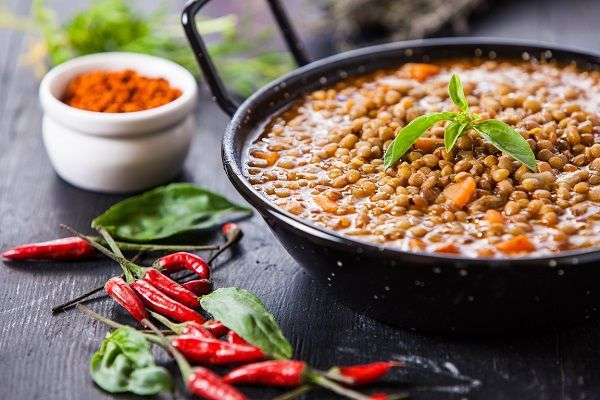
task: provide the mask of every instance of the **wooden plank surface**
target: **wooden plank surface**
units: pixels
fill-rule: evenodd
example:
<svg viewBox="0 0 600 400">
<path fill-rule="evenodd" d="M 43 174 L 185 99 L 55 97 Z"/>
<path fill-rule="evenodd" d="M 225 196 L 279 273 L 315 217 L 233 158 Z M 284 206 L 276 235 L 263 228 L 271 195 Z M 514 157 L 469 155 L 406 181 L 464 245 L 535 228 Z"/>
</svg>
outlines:
<svg viewBox="0 0 600 400">
<path fill-rule="evenodd" d="M 463 374 L 481 380 L 481 387 L 469 393 L 427 392 L 415 395 L 415 399 L 528 400 L 600 399 L 600 328 L 598 324 L 527 336 L 493 339 L 428 336 L 387 326 L 355 313 L 339 303 L 297 266 L 278 244 L 263 221 L 256 217 L 242 225 L 247 234 L 240 248 L 222 259 L 215 274 L 216 286 L 240 286 L 256 292 L 274 313 L 286 334 L 294 344 L 297 356 L 322 369 L 335 364 L 381 359 L 402 355 L 411 357 L 410 367 L 399 373 L 400 388 L 457 382 L 450 375 L 454 365 Z M 107 330 L 74 311 L 53 318 L 49 311 L 51 305 L 71 297 L 82 290 L 102 283 L 118 271 L 111 263 L 94 261 L 82 263 L 8 264 L 0 266 L 0 399 L 95 399 L 112 398 L 93 386 L 87 371 L 89 357 Z M 55 175 L 44 152 L 40 133 L 41 113 L 37 98 L 37 83 L 29 71 L 18 65 L 18 57 L 26 44 L 21 34 L 1 31 L 0 41 L 0 248 L 30 241 L 44 240 L 61 235 L 58 225 L 62 222 L 84 230 L 91 219 L 121 197 L 90 193 L 71 187 Z M 505 36 L 544 40 L 600 51 L 599 30 L 600 2 L 591 0 L 563 1 L 499 1 L 473 27 L 472 34 Z M 236 200 L 241 200 L 222 172 L 219 140 L 227 121 L 203 89 L 197 112 L 200 129 L 180 180 L 195 182 L 223 193 Z M 99 312 L 117 318 L 125 318 L 109 301 L 100 301 L 91 305 Z M 27 12 L 28 1 L 11 0 L 7 6 L 23 14 Z M 276 392 L 253 390 L 253 398 L 268 398 Z M 436 373 L 427 359 L 442 366 L 442 373 Z M 312 399 L 330 398 L 320 392 L 305 398 Z M 69 10 L 69 2 L 63 1 L 58 6 Z M 401 304 L 395 312 L 402 312 Z"/>
</svg>

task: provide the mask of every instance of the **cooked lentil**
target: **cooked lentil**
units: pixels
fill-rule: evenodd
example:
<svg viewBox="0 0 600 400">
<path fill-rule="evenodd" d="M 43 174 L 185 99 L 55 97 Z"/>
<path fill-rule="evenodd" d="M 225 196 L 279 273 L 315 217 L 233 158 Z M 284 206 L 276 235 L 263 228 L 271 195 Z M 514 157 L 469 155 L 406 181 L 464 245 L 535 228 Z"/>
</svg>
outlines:
<svg viewBox="0 0 600 400">
<path fill-rule="evenodd" d="M 494 60 L 450 60 L 434 64 L 407 64 L 394 70 L 383 70 L 343 81 L 332 87 L 313 92 L 271 120 L 263 133 L 248 150 L 245 173 L 251 184 L 277 205 L 300 217 L 348 236 L 406 250 L 458 254 L 470 257 L 503 257 L 551 254 L 566 250 L 600 246 L 600 115 L 600 72 L 579 70 L 573 65 L 560 66 L 550 62 L 525 62 Z M 469 132 L 460 138 L 451 155 L 443 147 L 444 123 L 440 123 L 419 139 L 395 167 L 384 170 L 382 156 L 398 129 L 421 114 L 454 109 L 446 90 L 451 73 L 457 73 L 462 79 L 471 110 L 486 118 L 499 119 L 511 125 L 528 140 L 539 162 L 539 172 L 531 172 L 523 165 L 484 142 L 479 135 Z"/>
</svg>

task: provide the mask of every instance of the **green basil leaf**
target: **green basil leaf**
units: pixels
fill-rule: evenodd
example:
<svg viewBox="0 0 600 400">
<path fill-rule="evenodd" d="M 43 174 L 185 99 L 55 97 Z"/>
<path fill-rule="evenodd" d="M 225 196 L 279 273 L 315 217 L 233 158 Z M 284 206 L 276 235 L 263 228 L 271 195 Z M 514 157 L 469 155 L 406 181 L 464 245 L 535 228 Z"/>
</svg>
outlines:
<svg viewBox="0 0 600 400">
<path fill-rule="evenodd" d="M 444 139 L 444 143 L 445 147 L 448 152 L 452 150 L 458 139 L 462 134 L 465 130 L 469 123 L 458 124 L 460 123 L 452 122 L 445 128 Z"/>
<path fill-rule="evenodd" d="M 152 365 L 144 368 L 134 370 L 129 377 L 128 388 L 128 392 L 134 393 L 140 395 L 152 395 L 170 390 L 172 386 L 171 376 L 166 368 L 160 366 Z"/>
<path fill-rule="evenodd" d="M 172 386 L 171 376 L 165 368 L 155 365 L 149 343 L 140 332 L 128 327 L 123 327 L 109 333 L 101 345 L 98 351 L 93 354 L 90 361 L 90 373 L 95 383 L 104 390 L 111 393 L 123 393 L 128 392 L 140 395 L 152 395 L 169 390 Z"/>
<path fill-rule="evenodd" d="M 487 120 L 474 125 L 474 127 L 484 138 L 487 141 L 503 152 L 509 155 L 524 164 L 533 171 L 537 171 L 537 162 L 535 156 L 528 143 L 518 132 L 504 122 L 497 120 Z"/>
<path fill-rule="evenodd" d="M 468 102 L 464 93 L 464 89 L 461 81 L 457 74 L 453 74 L 450 80 L 448 88 L 448 92 L 450 97 L 454 104 L 458 106 L 461 111 L 465 112 L 469 110 Z"/>
<path fill-rule="evenodd" d="M 120 352 L 133 362 L 134 366 L 138 368 L 144 367 L 153 364 L 154 360 L 150 350 L 150 344 L 140 332 L 130 328 L 122 328 L 112 331 L 106 338 L 119 347 Z"/>
<path fill-rule="evenodd" d="M 232 287 L 230 288 L 221 288 L 208 295 L 203 296 L 201 300 L 201 306 L 217 320 L 221 321 L 224 325 L 237 333 L 248 342 L 258 347 L 266 354 L 275 359 L 290 359 L 293 354 L 292 346 L 284 336 L 273 316 L 256 296 L 247 290 Z"/>
<path fill-rule="evenodd" d="M 93 227 L 103 227 L 113 236 L 127 241 L 144 242 L 166 238 L 189 231 L 210 229 L 234 217 L 248 216 L 253 213 L 250 209 L 233 203 L 221 195 L 209 191 L 203 188 L 186 183 L 177 183 L 158 188 L 124 200 L 114 205 L 91 222 Z"/>
<path fill-rule="evenodd" d="M 450 112 L 440 112 L 421 116 L 414 119 L 407 125 L 399 130 L 395 138 L 384 154 L 384 167 L 388 168 L 394 165 L 410 148 L 417 139 L 428 129 L 437 122 L 445 120 L 452 120 L 456 115 L 456 113 Z"/>
</svg>

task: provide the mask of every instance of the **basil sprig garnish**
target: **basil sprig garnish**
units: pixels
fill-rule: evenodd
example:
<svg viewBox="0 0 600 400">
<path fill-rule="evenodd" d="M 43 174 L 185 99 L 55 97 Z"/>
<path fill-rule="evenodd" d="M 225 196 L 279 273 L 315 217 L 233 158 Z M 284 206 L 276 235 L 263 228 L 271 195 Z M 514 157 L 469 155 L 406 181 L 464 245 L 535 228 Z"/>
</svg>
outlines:
<svg viewBox="0 0 600 400">
<path fill-rule="evenodd" d="M 415 118 L 406 126 L 398 130 L 395 138 L 384 154 L 384 168 L 392 167 L 411 147 L 417 139 L 436 123 L 442 121 L 450 121 L 445 130 L 444 137 L 444 145 L 448 153 L 452 150 L 460 136 L 472 129 L 481 135 L 485 141 L 524 164 L 533 171 L 537 171 L 537 164 L 535 156 L 528 143 L 518 132 L 504 122 L 493 119 L 481 121 L 479 115 L 470 112 L 467 100 L 459 77 L 454 73 L 449 81 L 448 92 L 453 103 L 459 108 L 460 112 L 443 112 L 428 114 Z"/>
</svg>

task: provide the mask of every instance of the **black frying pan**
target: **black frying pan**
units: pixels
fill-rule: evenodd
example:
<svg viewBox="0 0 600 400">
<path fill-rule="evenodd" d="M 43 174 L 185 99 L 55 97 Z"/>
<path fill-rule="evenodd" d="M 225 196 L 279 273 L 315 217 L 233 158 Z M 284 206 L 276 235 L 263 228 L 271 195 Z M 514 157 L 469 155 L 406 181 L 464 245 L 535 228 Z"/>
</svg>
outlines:
<svg viewBox="0 0 600 400">
<path fill-rule="evenodd" d="M 576 63 L 582 68 L 599 69 L 600 55 L 556 46 L 505 39 L 464 38 L 436 39 L 385 44 L 352 51 L 309 63 L 307 58 L 278 0 L 267 0 L 289 48 L 300 67 L 261 89 L 240 105 L 228 94 L 193 23 L 195 15 L 208 0 L 195 0 L 188 3 L 183 12 L 182 21 L 186 34 L 213 94 L 221 108 L 232 117 L 223 138 L 222 157 L 227 174 L 238 191 L 264 218 L 280 242 L 299 264 L 306 268 L 327 288 L 352 307 L 380 320 L 405 327 L 428 331 L 466 333 L 496 333 L 577 323 L 592 318 L 600 302 L 600 250 L 565 252 L 549 257 L 501 259 L 475 259 L 444 255 L 406 252 L 349 238 L 296 217 L 271 203 L 252 187 L 241 172 L 245 148 L 260 134 L 260 128 L 268 118 L 307 92 L 329 85 L 350 76 L 411 61 L 419 62 L 455 57 L 520 58 L 543 58 Z"/>
</svg>

